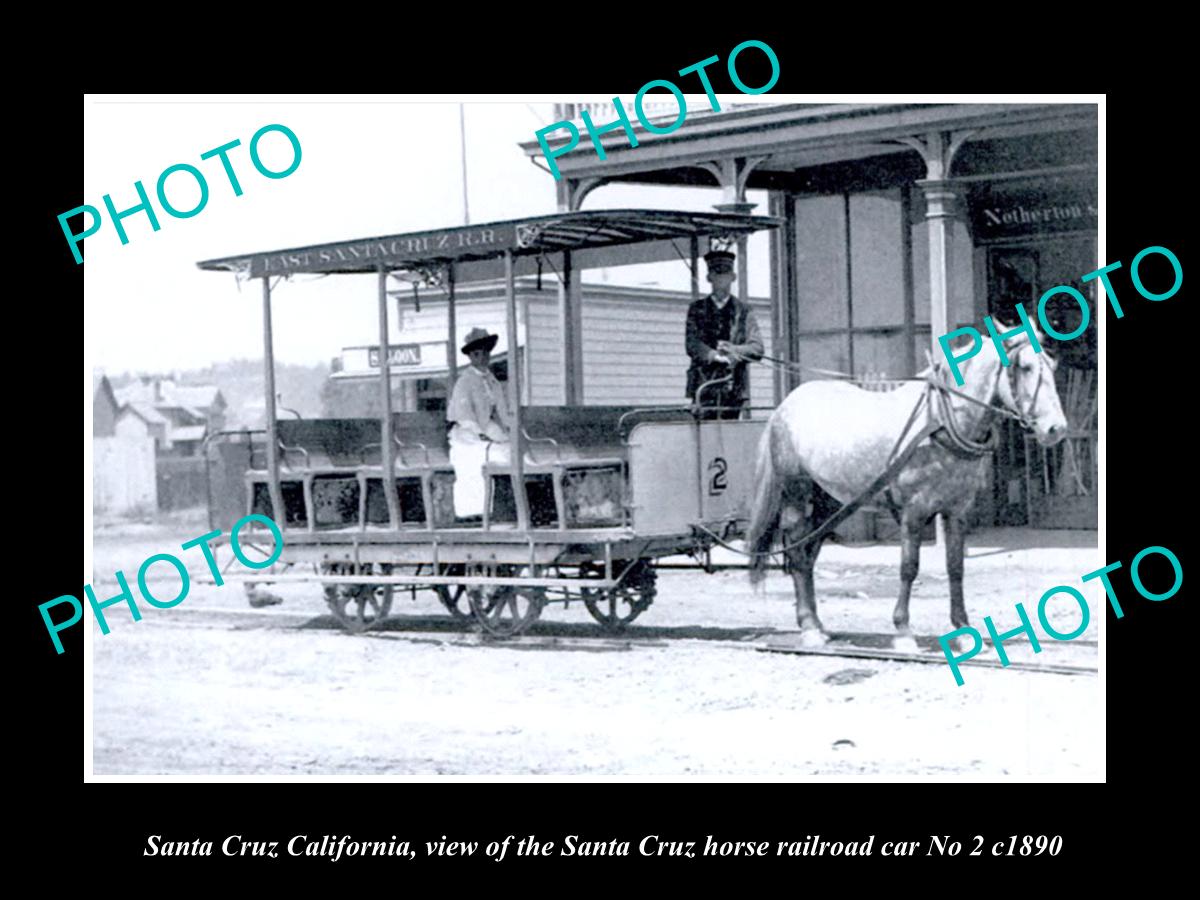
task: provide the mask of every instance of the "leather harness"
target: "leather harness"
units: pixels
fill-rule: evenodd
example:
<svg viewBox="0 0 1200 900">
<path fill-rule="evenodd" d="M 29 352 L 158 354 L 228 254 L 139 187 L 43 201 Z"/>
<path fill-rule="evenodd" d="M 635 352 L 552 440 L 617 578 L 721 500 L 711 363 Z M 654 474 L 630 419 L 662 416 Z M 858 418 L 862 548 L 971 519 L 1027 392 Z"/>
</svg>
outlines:
<svg viewBox="0 0 1200 900">
<path fill-rule="evenodd" d="M 963 434 L 955 418 L 949 395 L 954 394 L 976 404 L 1014 419 L 1024 428 L 1033 429 L 1032 417 L 1044 377 L 1044 366 L 1039 366 L 1038 382 L 1027 406 L 1022 410 L 1019 398 L 1015 358 L 1027 344 L 1021 344 L 1014 352 L 1009 366 L 998 368 L 994 395 L 1005 367 L 1009 370 L 1010 391 L 1016 412 L 981 401 L 942 382 L 937 365 L 931 365 L 926 381 L 927 385 L 890 453 L 888 466 L 871 484 L 814 530 L 795 542 L 773 551 L 749 552 L 733 547 L 702 526 L 693 526 L 727 548 L 751 557 L 781 554 L 824 538 L 854 513 L 873 496 L 883 490 L 903 468 L 926 439 L 931 438 L 941 446 L 962 457 L 977 458 L 994 451 L 997 441 L 995 429 L 989 426 L 988 436 L 980 443 Z M 895 456 L 924 405 L 931 414 L 928 422 L 903 452 Z M 932 415 L 931 395 L 936 395 L 942 422 Z M 886 496 L 888 502 L 898 508 L 889 490 Z"/>
</svg>

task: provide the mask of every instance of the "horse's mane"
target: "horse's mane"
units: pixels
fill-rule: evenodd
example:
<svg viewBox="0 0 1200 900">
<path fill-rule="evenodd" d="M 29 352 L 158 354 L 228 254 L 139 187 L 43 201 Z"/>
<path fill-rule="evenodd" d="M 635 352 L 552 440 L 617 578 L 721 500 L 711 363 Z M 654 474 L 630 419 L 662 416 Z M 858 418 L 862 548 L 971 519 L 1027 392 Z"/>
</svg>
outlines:
<svg viewBox="0 0 1200 900">
<path fill-rule="evenodd" d="M 999 360 L 989 336 L 982 336 L 983 344 L 979 352 L 968 358 L 959 361 L 958 365 L 964 376 L 964 381 L 975 363 L 990 349 L 995 359 Z M 1023 330 L 1018 336 L 1005 340 L 1004 344 L 1010 357 L 1023 347 L 1031 344 L 1029 334 Z M 952 343 L 950 349 L 955 352 L 965 349 L 972 343 L 965 338 L 958 338 L 956 343 Z M 939 354 L 933 357 L 932 371 L 947 365 L 944 355 Z M 931 373 L 931 366 L 927 365 L 916 373 L 923 378 Z M 1035 324 L 1034 329 L 1038 332 L 1039 346 L 1046 339 Z M 1049 357 L 1044 345 L 1041 352 Z"/>
</svg>

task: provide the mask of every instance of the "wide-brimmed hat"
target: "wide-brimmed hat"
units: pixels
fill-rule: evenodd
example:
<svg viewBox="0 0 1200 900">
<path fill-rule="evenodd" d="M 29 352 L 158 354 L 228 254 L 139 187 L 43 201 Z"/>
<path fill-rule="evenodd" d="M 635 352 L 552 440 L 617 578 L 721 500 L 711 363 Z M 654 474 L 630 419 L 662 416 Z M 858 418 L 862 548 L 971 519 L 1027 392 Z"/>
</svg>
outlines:
<svg viewBox="0 0 1200 900">
<path fill-rule="evenodd" d="M 461 348 L 461 352 L 468 355 L 474 350 L 484 349 L 490 352 L 495 346 L 499 339 L 498 335 L 493 335 L 484 329 L 477 327 L 471 330 L 467 335 L 464 343 Z"/>
<path fill-rule="evenodd" d="M 736 257 L 734 253 L 723 250 L 713 250 L 704 255 L 709 274 L 722 272 L 731 273 L 735 273 L 735 261 Z"/>
</svg>

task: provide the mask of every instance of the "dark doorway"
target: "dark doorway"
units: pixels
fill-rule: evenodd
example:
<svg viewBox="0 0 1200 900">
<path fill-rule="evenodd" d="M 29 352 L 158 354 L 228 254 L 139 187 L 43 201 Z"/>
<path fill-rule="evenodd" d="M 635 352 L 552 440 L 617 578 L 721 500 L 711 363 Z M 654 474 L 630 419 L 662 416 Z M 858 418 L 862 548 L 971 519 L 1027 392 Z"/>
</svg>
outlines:
<svg viewBox="0 0 1200 900">
<path fill-rule="evenodd" d="M 1079 337 L 1063 342 L 1047 335 L 1041 346 L 1058 362 L 1055 383 L 1069 426 L 1068 439 L 1048 451 L 1008 419 L 1003 422 L 996 456 L 993 489 L 995 524 L 1059 528 L 1097 528 L 1097 369 L 1096 281 L 1082 283 L 1081 276 L 1097 269 L 1095 236 L 1088 234 L 1044 238 L 1019 245 L 988 248 L 988 310 L 998 324 L 1018 325 L 1015 304 L 1022 303 L 1030 320 L 1035 320 L 1040 296 L 1054 286 L 1069 285 L 1082 294 L 1088 305 L 1089 324 Z M 1078 302 L 1070 294 L 1060 293 L 1046 303 L 1045 316 L 1049 325 L 1061 335 L 1077 330 L 1084 314 Z"/>
</svg>

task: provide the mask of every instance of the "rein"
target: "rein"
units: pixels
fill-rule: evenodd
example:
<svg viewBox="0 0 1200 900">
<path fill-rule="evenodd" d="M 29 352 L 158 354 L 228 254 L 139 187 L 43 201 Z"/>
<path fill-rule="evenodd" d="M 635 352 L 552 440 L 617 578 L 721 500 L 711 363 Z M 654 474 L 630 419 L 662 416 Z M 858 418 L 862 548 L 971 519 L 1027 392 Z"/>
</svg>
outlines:
<svg viewBox="0 0 1200 900">
<path fill-rule="evenodd" d="M 1009 388 L 1013 404 L 1018 408 L 1015 412 L 1005 407 L 982 401 L 963 392 L 950 387 L 935 378 L 938 369 L 930 359 L 930 370 L 927 379 L 930 387 L 939 391 L 939 406 L 946 429 L 946 434 L 952 446 L 968 455 L 980 456 L 994 451 L 997 441 L 995 429 L 991 429 L 983 442 L 974 441 L 965 435 L 959 426 L 948 396 L 953 394 L 985 408 L 991 413 L 999 413 L 1014 420 L 1025 430 L 1033 430 L 1035 426 L 1032 417 L 1044 379 L 1045 367 L 1042 363 L 1038 368 L 1038 381 L 1026 407 L 1022 409 L 1019 395 L 1018 370 L 1014 358 L 1008 367 L 1001 367 L 997 370 L 996 383 L 992 392 L 993 398 L 997 392 L 1004 369 L 1008 370 Z M 1025 345 L 1021 345 L 1014 353 L 1015 357 Z"/>
<path fill-rule="evenodd" d="M 793 543 L 785 545 L 776 550 L 754 552 L 735 547 L 723 540 L 713 532 L 701 525 L 692 525 L 694 530 L 704 533 L 716 543 L 736 553 L 752 558 L 776 556 L 823 538 L 853 514 L 874 495 L 885 488 L 894 476 L 903 468 L 925 439 L 944 427 L 936 422 L 929 422 L 903 452 L 890 463 L 883 472 L 863 491 L 842 507 L 817 528 Z M 900 445 L 922 404 L 918 403 L 896 447 Z"/>
<path fill-rule="evenodd" d="M 937 367 L 931 363 L 929 373 L 924 377 L 898 378 L 887 378 L 887 382 L 925 382 L 942 393 L 955 395 L 977 405 L 985 407 L 992 411 L 1011 418 L 1026 428 L 1030 427 L 1029 421 L 1024 414 L 1015 413 L 1003 407 L 997 407 L 973 397 L 934 378 Z M 815 367 L 805 366 L 765 355 L 761 359 L 775 367 L 799 373 L 805 371 L 851 381 L 856 380 L 859 376 L 847 373 Z M 1009 367 L 1014 401 L 1016 396 L 1015 367 Z M 1030 412 L 1040 391 L 1042 374 L 1039 370 L 1039 382 L 1029 406 Z"/>
<path fill-rule="evenodd" d="M 700 525 L 692 525 L 693 529 L 704 534 L 717 544 L 727 549 L 750 558 L 777 556 L 824 538 L 876 494 L 885 488 L 926 439 L 936 439 L 943 431 L 953 446 L 969 456 L 981 456 L 994 451 L 997 441 L 996 430 L 989 428 L 988 438 L 980 443 L 962 434 L 948 396 L 954 394 L 984 408 L 990 412 L 998 412 L 1013 419 L 1026 428 L 1032 427 L 1031 415 L 1044 377 L 1044 370 L 1039 366 L 1039 379 L 1027 408 L 1016 412 L 977 399 L 942 382 L 938 377 L 939 368 L 931 362 L 928 375 L 921 379 L 895 379 L 905 381 L 925 381 L 927 387 L 915 405 L 900 435 L 889 454 L 889 462 L 884 471 L 866 488 L 816 528 L 797 541 L 774 550 L 756 552 L 734 547 L 710 530 Z M 917 419 L 922 407 L 928 405 L 931 413 L 930 395 L 936 391 L 942 422 L 933 416 L 899 456 L 894 456 Z M 1015 365 L 1009 365 L 1010 388 L 1014 402 L 1020 410 Z M 845 378 L 854 377 L 839 373 L 799 366 L 763 356 L 788 368 L 801 368 Z M 997 380 L 992 392 L 994 397 L 1004 370 L 1002 366 L 997 372 Z"/>
<path fill-rule="evenodd" d="M 982 456 L 994 451 L 997 444 L 997 432 L 989 426 L 987 434 L 983 441 L 976 441 L 967 436 L 959 425 L 950 401 L 949 388 L 933 381 L 933 372 L 930 376 L 930 389 L 944 388 L 937 393 L 938 404 L 947 439 L 952 448 L 968 456 Z M 985 404 L 965 394 L 959 394 L 975 402 L 986 407 L 989 414 L 994 408 L 989 404 Z M 922 396 L 927 398 L 929 390 Z"/>
</svg>

